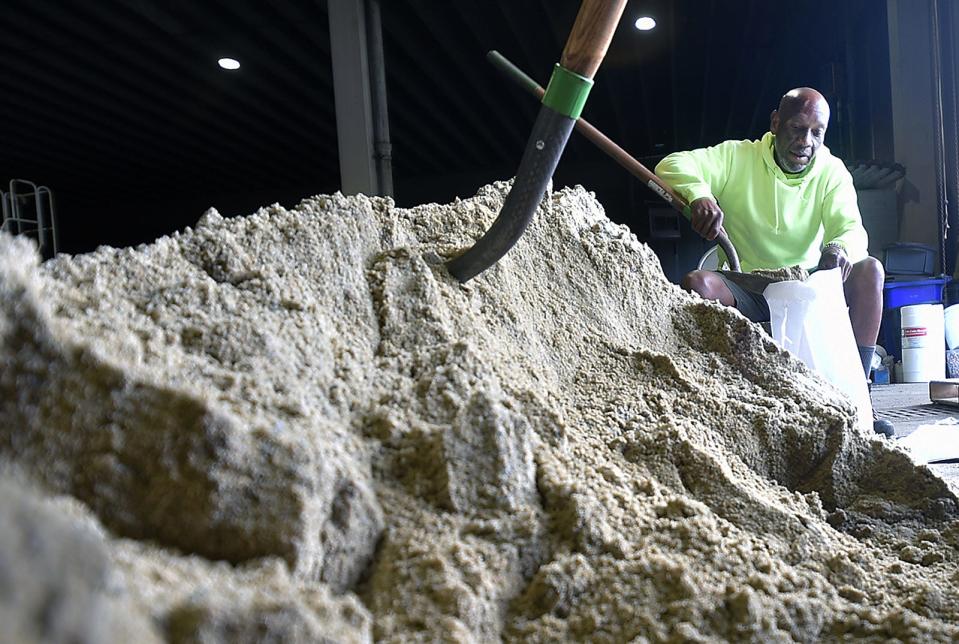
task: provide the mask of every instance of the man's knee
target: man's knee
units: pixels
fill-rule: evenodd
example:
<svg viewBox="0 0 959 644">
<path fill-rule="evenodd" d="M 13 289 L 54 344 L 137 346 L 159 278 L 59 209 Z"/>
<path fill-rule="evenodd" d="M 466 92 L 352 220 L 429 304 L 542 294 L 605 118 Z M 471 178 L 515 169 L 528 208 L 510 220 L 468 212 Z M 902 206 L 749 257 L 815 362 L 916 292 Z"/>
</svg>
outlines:
<svg viewBox="0 0 959 644">
<path fill-rule="evenodd" d="M 708 297 L 707 293 L 710 291 L 710 287 L 708 277 L 708 271 L 696 270 L 685 274 L 681 282 L 681 286 L 684 290 L 697 293 L 704 297 Z"/>
<path fill-rule="evenodd" d="M 885 275 L 883 266 L 879 260 L 870 256 L 854 264 L 850 277 L 854 285 L 857 290 L 864 290 L 878 293 L 882 291 Z"/>
<path fill-rule="evenodd" d="M 697 293 L 705 299 L 716 300 L 722 303 L 730 306 L 734 304 L 734 298 L 731 292 L 722 279 L 714 272 L 702 270 L 696 270 L 688 273 L 683 277 L 681 285 L 684 290 Z"/>
</svg>

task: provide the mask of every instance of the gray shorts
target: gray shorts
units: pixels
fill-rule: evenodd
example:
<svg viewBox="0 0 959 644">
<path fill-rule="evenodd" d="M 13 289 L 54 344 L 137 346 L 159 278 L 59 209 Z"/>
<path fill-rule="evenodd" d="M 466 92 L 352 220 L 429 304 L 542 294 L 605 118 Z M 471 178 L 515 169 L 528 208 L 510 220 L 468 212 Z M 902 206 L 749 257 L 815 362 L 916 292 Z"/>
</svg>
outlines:
<svg viewBox="0 0 959 644">
<path fill-rule="evenodd" d="M 734 296 L 735 302 L 735 308 L 751 321 L 759 323 L 770 321 L 770 313 L 768 304 L 762 294 L 768 285 L 779 280 L 773 278 L 747 273 L 740 273 L 729 271 L 717 271 L 717 273 Z"/>
</svg>

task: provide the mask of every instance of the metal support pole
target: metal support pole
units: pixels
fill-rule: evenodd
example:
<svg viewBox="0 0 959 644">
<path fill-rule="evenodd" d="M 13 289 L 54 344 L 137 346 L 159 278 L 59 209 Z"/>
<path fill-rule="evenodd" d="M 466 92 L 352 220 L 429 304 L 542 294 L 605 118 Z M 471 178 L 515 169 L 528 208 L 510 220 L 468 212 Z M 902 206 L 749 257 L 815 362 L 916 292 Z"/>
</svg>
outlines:
<svg viewBox="0 0 959 644">
<path fill-rule="evenodd" d="M 328 0 L 328 7 L 340 170 L 341 178 L 341 191 L 345 194 L 363 194 L 374 195 L 379 193 L 374 155 L 374 137 L 365 13 L 365 0 Z"/>
<path fill-rule="evenodd" d="M 372 99 L 372 116 L 374 135 L 374 158 L 377 175 L 378 194 L 382 196 L 393 196 L 392 165 L 392 152 L 389 129 L 385 67 L 379 0 L 366 0 L 368 48 Z"/>
<path fill-rule="evenodd" d="M 949 205 L 947 184 L 945 174 L 945 126 L 943 112 L 942 45 L 939 23 L 939 9 L 938 0 L 931 0 L 930 17 L 932 56 L 933 103 L 934 129 L 933 136 L 935 159 L 937 210 L 939 219 L 939 251 L 940 273 L 946 273 L 946 241 L 949 236 Z"/>
</svg>

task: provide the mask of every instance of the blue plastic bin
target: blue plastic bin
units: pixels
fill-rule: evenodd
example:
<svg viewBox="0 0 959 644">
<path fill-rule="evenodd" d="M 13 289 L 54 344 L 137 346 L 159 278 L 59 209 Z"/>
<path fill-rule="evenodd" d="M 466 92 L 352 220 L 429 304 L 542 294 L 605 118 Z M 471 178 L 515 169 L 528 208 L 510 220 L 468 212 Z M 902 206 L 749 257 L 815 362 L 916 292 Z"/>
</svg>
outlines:
<svg viewBox="0 0 959 644">
<path fill-rule="evenodd" d="M 950 281 L 950 277 L 941 277 L 904 281 L 887 281 L 884 285 L 884 309 L 895 309 L 905 305 L 932 303 L 942 303 L 943 288 Z"/>
<path fill-rule="evenodd" d="M 951 279 L 945 276 L 941 277 L 902 281 L 894 280 L 887 281 L 884 285 L 884 308 L 882 318 L 879 341 L 889 354 L 895 355 L 897 359 L 901 359 L 901 339 L 900 314 L 899 309 L 904 306 L 919 304 L 935 304 L 942 303 L 944 289 Z"/>
</svg>

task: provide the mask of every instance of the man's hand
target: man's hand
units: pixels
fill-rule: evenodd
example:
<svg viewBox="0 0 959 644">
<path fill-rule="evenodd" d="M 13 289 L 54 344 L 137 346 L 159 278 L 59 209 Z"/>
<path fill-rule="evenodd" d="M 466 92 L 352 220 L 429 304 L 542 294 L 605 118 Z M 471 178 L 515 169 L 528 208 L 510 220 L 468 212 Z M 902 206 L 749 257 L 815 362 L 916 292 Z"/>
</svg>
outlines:
<svg viewBox="0 0 959 644">
<path fill-rule="evenodd" d="M 818 267 L 820 269 L 830 269 L 838 267 L 841 269 L 841 274 L 843 282 L 847 279 L 852 269 L 852 265 L 849 261 L 844 251 L 839 246 L 826 246 L 822 252 Z"/>
<path fill-rule="evenodd" d="M 719 233 L 721 229 L 724 217 L 724 213 L 715 200 L 710 197 L 703 197 L 694 201 L 690 204 L 691 222 L 692 228 L 704 238 L 711 241 L 715 239 Z"/>
</svg>

